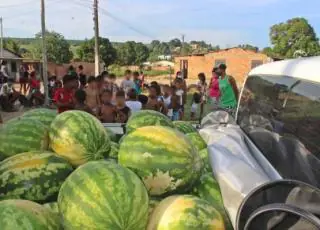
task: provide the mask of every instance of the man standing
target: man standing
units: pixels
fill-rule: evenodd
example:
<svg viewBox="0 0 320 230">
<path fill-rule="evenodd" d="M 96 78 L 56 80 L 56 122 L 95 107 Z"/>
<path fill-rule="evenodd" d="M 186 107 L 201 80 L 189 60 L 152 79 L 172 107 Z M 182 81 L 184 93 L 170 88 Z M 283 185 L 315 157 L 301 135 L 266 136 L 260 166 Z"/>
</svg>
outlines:
<svg viewBox="0 0 320 230">
<path fill-rule="evenodd" d="M 219 104 L 221 108 L 231 112 L 231 114 L 234 114 L 237 104 L 239 93 L 235 79 L 231 76 L 227 75 L 226 72 L 227 67 L 225 64 L 221 64 L 218 69 L 219 79 L 219 87 L 220 93 Z"/>
<path fill-rule="evenodd" d="M 84 73 L 84 69 L 82 65 L 79 65 L 78 69 L 78 73 L 80 84 L 80 88 L 82 89 L 86 86 L 87 82 L 87 77 Z"/>
<path fill-rule="evenodd" d="M 135 88 L 135 84 L 134 83 L 131 79 L 132 75 L 131 77 L 132 73 L 131 70 L 127 70 L 125 71 L 125 75 L 124 79 L 125 78 L 121 83 L 121 84 L 120 88 L 125 92 L 126 96 L 130 89 L 134 89 Z"/>
</svg>

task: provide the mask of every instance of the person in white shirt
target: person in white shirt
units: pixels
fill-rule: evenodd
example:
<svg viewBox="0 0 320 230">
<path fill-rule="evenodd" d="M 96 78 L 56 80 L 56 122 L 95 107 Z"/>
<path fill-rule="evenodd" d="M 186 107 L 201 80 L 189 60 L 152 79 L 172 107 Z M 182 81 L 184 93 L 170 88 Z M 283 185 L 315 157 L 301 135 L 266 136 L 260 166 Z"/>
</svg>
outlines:
<svg viewBox="0 0 320 230">
<path fill-rule="evenodd" d="M 14 89 L 13 84 L 13 80 L 11 79 L 7 80 L 5 80 L 3 85 L 1 86 L 0 93 L 0 104 L 3 110 L 7 112 L 15 111 L 13 110 L 15 102 L 19 99 L 21 104 L 25 103 L 25 100 L 22 100 L 21 94 Z"/>
<path fill-rule="evenodd" d="M 7 61 L 3 60 L 1 64 L 0 71 L 2 73 L 0 73 L 4 78 L 5 79 L 11 79 L 11 77 L 9 75 L 7 67 Z"/>
<path fill-rule="evenodd" d="M 121 83 L 120 87 L 126 94 L 127 97 L 128 92 L 130 89 L 134 89 L 135 88 L 135 84 L 134 83 L 131 79 L 132 75 L 132 72 L 130 70 L 126 70 L 125 73 L 125 78 Z"/>
<path fill-rule="evenodd" d="M 135 89 L 130 89 L 128 93 L 128 100 L 126 102 L 126 106 L 130 108 L 131 112 L 132 113 L 140 111 L 142 108 L 142 104 L 141 102 L 137 100 L 137 95 Z"/>
</svg>

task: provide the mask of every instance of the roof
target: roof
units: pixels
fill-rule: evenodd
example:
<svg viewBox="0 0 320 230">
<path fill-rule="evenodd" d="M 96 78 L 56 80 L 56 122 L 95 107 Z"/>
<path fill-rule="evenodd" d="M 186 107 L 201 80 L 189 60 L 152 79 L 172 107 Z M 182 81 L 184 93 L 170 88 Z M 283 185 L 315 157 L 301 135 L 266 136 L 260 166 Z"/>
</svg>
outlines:
<svg viewBox="0 0 320 230">
<path fill-rule="evenodd" d="M 3 57 L 0 57 L 0 59 L 20 59 L 23 57 L 21 56 L 20 55 L 13 52 L 9 50 L 4 48 L 3 51 Z"/>
<path fill-rule="evenodd" d="M 315 57 L 303 58 L 287 60 L 281 61 L 273 62 L 259 66 L 253 69 L 248 75 L 264 75 L 283 76 L 287 76 L 311 81 L 320 82 L 320 55 Z"/>
</svg>

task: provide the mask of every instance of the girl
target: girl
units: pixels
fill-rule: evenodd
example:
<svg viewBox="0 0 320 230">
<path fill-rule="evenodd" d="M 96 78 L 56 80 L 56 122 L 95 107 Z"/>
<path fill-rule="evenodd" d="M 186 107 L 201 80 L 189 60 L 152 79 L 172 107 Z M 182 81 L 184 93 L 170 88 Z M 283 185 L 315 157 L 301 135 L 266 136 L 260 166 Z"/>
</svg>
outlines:
<svg viewBox="0 0 320 230">
<path fill-rule="evenodd" d="M 171 105 L 171 100 L 173 92 L 171 87 L 168 85 L 164 85 L 163 90 L 164 93 L 163 98 L 164 105 L 166 106 L 167 110 L 167 115 L 171 120 L 173 116 L 173 110 L 170 105 Z"/>
<path fill-rule="evenodd" d="M 199 81 L 198 82 L 197 86 L 201 97 L 200 104 L 200 120 L 201 120 L 203 115 L 204 109 L 204 104 L 206 103 L 207 97 L 207 88 L 206 77 L 204 73 L 199 73 L 198 76 Z M 197 101 L 199 100 L 194 100 Z"/>
<path fill-rule="evenodd" d="M 214 68 L 212 72 L 212 77 L 210 81 L 209 90 L 210 101 L 213 107 L 213 109 L 217 109 L 219 105 L 220 90 L 219 87 L 219 79 L 218 68 Z"/>
<path fill-rule="evenodd" d="M 87 96 L 86 98 L 86 102 L 88 106 L 93 112 L 95 114 L 97 114 L 97 111 L 100 104 L 99 92 L 98 83 L 95 77 L 91 76 L 88 80 L 88 85 L 86 89 L 85 90 Z"/>
</svg>

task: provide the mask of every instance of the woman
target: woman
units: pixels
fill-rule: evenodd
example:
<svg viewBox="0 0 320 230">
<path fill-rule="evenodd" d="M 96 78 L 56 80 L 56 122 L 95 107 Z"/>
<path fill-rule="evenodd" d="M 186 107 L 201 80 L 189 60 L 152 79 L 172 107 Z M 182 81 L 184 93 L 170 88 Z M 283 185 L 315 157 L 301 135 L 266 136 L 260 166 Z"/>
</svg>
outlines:
<svg viewBox="0 0 320 230">
<path fill-rule="evenodd" d="M 210 81 L 209 88 L 210 104 L 212 104 L 213 110 L 217 109 L 219 105 L 220 90 L 219 89 L 219 81 L 218 68 L 215 67 L 212 72 L 212 77 Z"/>
<path fill-rule="evenodd" d="M 207 88 L 206 77 L 204 73 L 199 73 L 198 76 L 199 81 L 198 82 L 197 86 L 201 96 L 200 105 L 200 118 L 201 120 L 203 115 L 204 109 L 204 104 L 206 103 L 207 97 Z"/>
<path fill-rule="evenodd" d="M 23 93 L 25 96 L 27 93 L 27 84 L 29 80 L 29 74 L 27 68 L 25 68 L 22 64 L 20 67 L 20 80 L 19 78 L 20 84 L 20 93 Z"/>
</svg>

